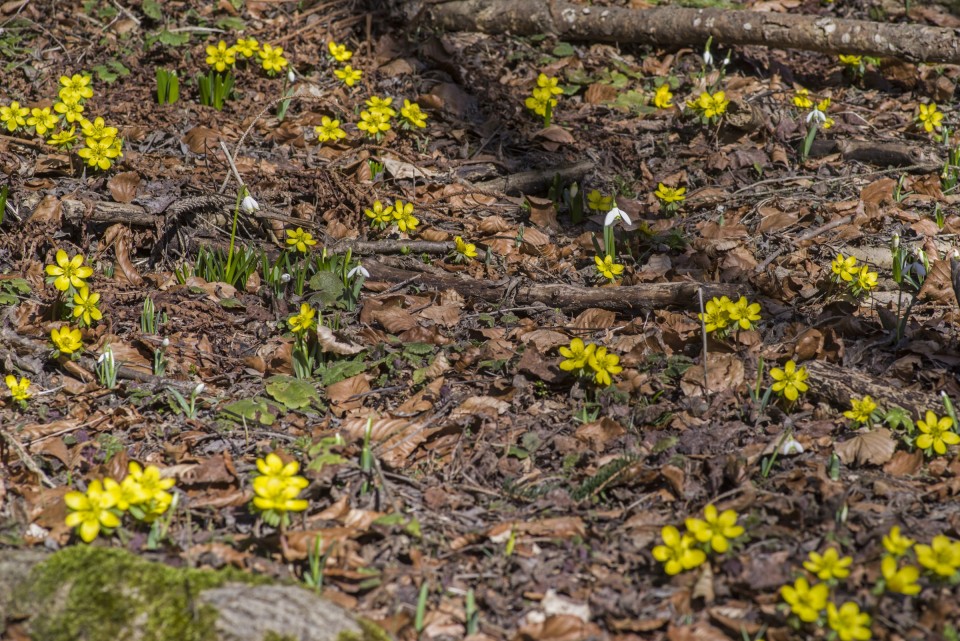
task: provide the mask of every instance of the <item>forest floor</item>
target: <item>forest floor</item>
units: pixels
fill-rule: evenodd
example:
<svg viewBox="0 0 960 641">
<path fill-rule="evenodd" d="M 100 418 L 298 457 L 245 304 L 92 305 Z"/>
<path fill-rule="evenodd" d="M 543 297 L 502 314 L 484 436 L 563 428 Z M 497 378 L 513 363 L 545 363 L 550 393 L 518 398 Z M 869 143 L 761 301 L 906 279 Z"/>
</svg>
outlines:
<svg viewBox="0 0 960 641">
<path fill-rule="evenodd" d="M 1 112 L 0 339 L 0 547 L 114 545 L 180 565 L 238 568 L 317 586 L 326 597 L 383 625 L 400 639 L 773 639 L 803 638 L 956 639 L 960 610 L 960 461 L 949 399 L 960 399 L 959 267 L 950 265 L 960 227 L 956 94 L 960 68 L 714 44 L 667 50 L 413 28 L 375 2 L 85 0 L 73 11 L 16 0 L 0 5 Z M 959 27 L 960 20 L 933 6 L 846 1 L 762 0 L 744 8 Z M 281 48 L 288 65 L 270 75 L 259 57 L 236 54 L 234 89 L 221 110 L 201 105 L 196 77 L 209 71 L 207 47 L 241 38 Z M 118 131 L 57 149 L 30 118 L 58 103 Z M 270 453 L 298 464 L 309 485 L 265 513 L 250 506 Z M 175 485 L 125 509 L 111 485 L 151 465 Z M 525 105 L 541 76 L 558 79 L 551 125 Z M 373 98 L 392 98 L 390 129 L 373 138 L 356 126 L 376 119 Z M 177 70 L 181 86 L 176 103 L 157 104 L 157 69 Z M 93 95 L 68 105 L 61 90 L 74 74 L 90 77 Z M 379 230 L 367 209 L 413 204 Z M 604 220 L 614 204 L 627 216 L 610 227 L 616 247 L 605 247 Z M 345 138 L 317 141 L 325 117 L 338 120 Z M 405 100 L 420 105 L 425 127 L 402 118 Z M 54 347 L 51 334 L 75 330 L 82 344 Z M 624 270 L 607 279 L 595 264 L 607 255 Z M 363 75 L 350 87 L 333 73 L 348 64 Z M 319 242 L 298 247 L 285 242 L 298 228 Z M 93 273 L 63 279 L 76 255 Z M 239 178 L 260 207 L 240 209 Z M 331 40 L 354 52 L 347 62 L 333 60 Z M 563 356 L 577 338 L 593 358 Z M 704 91 L 719 109 L 695 113 Z M 657 196 L 682 188 L 683 198 L 667 205 Z M 897 546 L 893 526 L 916 542 Z M 10 115 L 13 100 L 36 114 Z M 76 528 L 97 500 L 104 509 Z M 108 350 L 120 369 L 110 380 Z"/>
</svg>

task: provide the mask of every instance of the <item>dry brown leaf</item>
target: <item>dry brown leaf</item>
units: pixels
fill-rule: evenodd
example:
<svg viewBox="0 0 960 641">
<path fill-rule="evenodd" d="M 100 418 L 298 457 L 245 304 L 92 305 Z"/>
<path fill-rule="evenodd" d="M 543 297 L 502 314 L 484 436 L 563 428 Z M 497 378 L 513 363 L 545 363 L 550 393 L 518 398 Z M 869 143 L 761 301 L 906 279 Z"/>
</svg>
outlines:
<svg viewBox="0 0 960 641">
<path fill-rule="evenodd" d="M 110 178 L 107 183 L 108 188 L 114 200 L 119 203 L 130 203 L 137 197 L 137 190 L 140 183 L 140 177 L 137 171 L 128 171 L 119 173 Z"/>
<path fill-rule="evenodd" d="M 877 428 L 869 431 L 862 431 L 852 438 L 842 443 L 835 443 L 835 451 L 843 463 L 849 465 L 853 463 L 862 464 L 882 465 L 890 461 L 896 449 L 897 442 L 893 439 L 889 430 L 885 428 Z"/>
<path fill-rule="evenodd" d="M 584 99 L 586 103 L 596 105 L 615 100 L 619 93 L 617 89 L 610 84 L 594 83 L 588 87 L 584 94 Z"/>
<path fill-rule="evenodd" d="M 590 448 L 599 453 L 604 451 L 609 443 L 619 438 L 625 434 L 626 430 L 616 421 L 608 417 L 602 417 L 600 420 L 582 425 L 575 431 L 575 437 L 579 440 L 588 444 Z"/>
<path fill-rule="evenodd" d="M 287 532 L 285 536 L 281 537 L 284 558 L 288 561 L 305 560 L 308 556 L 309 550 L 313 548 L 315 539 L 320 539 L 322 555 L 326 553 L 333 547 L 363 533 L 349 527 L 334 527 L 313 530 Z"/>
<path fill-rule="evenodd" d="M 342 432 L 355 440 L 364 440 L 369 421 L 371 429 L 371 441 L 377 444 L 376 454 L 379 460 L 389 467 L 396 469 L 402 468 L 406 460 L 413 452 L 433 431 L 428 429 L 422 424 L 399 419 L 383 418 L 375 418 L 371 421 L 367 418 L 352 418 L 344 421 L 341 427 Z"/>
<path fill-rule="evenodd" d="M 486 216 L 479 222 L 479 229 L 482 234 L 489 235 L 494 235 L 508 232 L 514 228 L 513 226 L 500 216 Z"/>
<path fill-rule="evenodd" d="M 41 223 L 59 223 L 61 219 L 62 209 L 61 201 L 55 195 L 47 195 L 37 205 L 28 219 L 28 222 Z"/>
<path fill-rule="evenodd" d="M 338 340 L 335 334 L 330 328 L 320 324 L 317 328 L 318 342 L 322 352 L 343 355 L 354 355 L 364 350 L 365 348 L 352 342 L 346 342 Z"/>
<path fill-rule="evenodd" d="M 923 463 L 923 453 L 920 449 L 913 452 L 907 452 L 902 450 L 894 453 L 890 460 L 884 466 L 883 471 L 891 476 L 898 477 L 913 475 L 919 471 Z"/>
<path fill-rule="evenodd" d="M 702 565 L 702 569 L 698 576 L 693 588 L 691 595 L 693 599 L 702 598 L 705 604 L 711 604 L 715 601 L 714 578 L 710 563 Z"/>
<path fill-rule="evenodd" d="M 530 207 L 530 220 L 537 226 L 555 231 L 559 229 L 556 207 L 553 201 L 549 199 L 536 197 L 527 195 L 526 200 Z"/>
<path fill-rule="evenodd" d="M 744 382 L 744 365 L 740 358 L 732 354 L 725 354 L 709 353 L 707 363 L 707 382 L 710 393 L 714 393 L 736 388 Z M 685 371 L 680 383 L 682 392 L 689 397 L 703 396 L 704 374 L 703 364 L 699 364 L 691 367 Z"/>
<path fill-rule="evenodd" d="M 185 133 L 181 141 L 186 144 L 191 152 L 197 154 L 204 154 L 210 151 L 218 148 L 219 132 L 204 126 L 196 126 Z"/>
<path fill-rule="evenodd" d="M 368 375 L 362 373 L 331 385 L 327 387 L 326 392 L 335 412 L 341 415 L 348 410 L 357 408 L 362 405 L 362 398 L 357 396 L 370 390 Z"/>
<path fill-rule="evenodd" d="M 521 627 L 513 641 L 584 641 L 591 638 L 602 638 L 601 630 L 594 624 L 586 623 L 576 616 L 563 614 L 549 616 L 542 621 L 527 624 Z"/>
<path fill-rule="evenodd" d="M 552 142 L 564 144 L 571 144 L 575 143 L 575 139 L 570 132 L 557 125 L 552 125 L 537 132 L 534 137 L 537 138 L 542 138 Z"/>
<path fill-rule="evenodd" d="M 104 234 L 104 245 L 113 245 L 116 259 L 120 269 L 116 274 L 123 277 L 127 282 L 134 286 L 141 286 L 144 282 L 131 259 L 131 254 L 133 247 L 131 230 L 125 225 L 121 223 L 117 223 L 108 227 Z"/>
<path fill-rule="evenodd" d="M 612 311 L 596 308 L 589 308 L 582 312 L 573 322 L 573 327 L 580 329 L 588 329 L 592 330 L 603 329 L 607 329 L 614 326 L 616 322 L 616 313 Z"/>
<path fill-rule="evenodd" d="M 373 320 L 378 321 L 389 333 L 400 333 L 417 327 L 417 323 L 415 317 L 405 310 L 398 307 L 387 307 L 376 311 L 372 315 Z"/>
<path fill-rule="evenodd" d="M 450 415 L 450 420 L 455 421 L 467 416 L 474 416 L 478 414 L 484 415 L 488 418 L 495 420 L 497 416 L 505 413 L 510 407 L 509 403 L 490 396 L 474 396 L 467 399 L 458 407 L 453 410 Z"/>
</svg>

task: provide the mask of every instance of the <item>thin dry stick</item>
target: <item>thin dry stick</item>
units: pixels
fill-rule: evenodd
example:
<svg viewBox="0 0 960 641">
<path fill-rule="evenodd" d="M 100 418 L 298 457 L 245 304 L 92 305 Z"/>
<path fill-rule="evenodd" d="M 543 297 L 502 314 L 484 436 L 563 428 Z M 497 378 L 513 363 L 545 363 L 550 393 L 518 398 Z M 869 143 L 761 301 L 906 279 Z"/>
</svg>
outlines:
<svg viewBox="0 0 960 641">
<path fill-rule="evenodd" d="M 698 287 L 698 294 L 700 310 L 700 317 L 702 329 L 703 349 L 704 392 L 706 398 L 709 396 L 708 374 L 707 364 L 708 350 L 708 345 L 707 334 L 705 324 L 706 313 L 705 313 L 703 297 L 703 287 Z"/>
<path fill-rule="evenodd" d="M 21 461 L 28 470 L 36 475 L 40 478 L 41 482 L 51 488 L 56 487 L 56 485 L 37 465 L 30 455 L 26 451 L 23 446 L 15 436 L 4 430 L 0 430 L 0 436 L 10 444 L 17 453 Z"/>
</svg>

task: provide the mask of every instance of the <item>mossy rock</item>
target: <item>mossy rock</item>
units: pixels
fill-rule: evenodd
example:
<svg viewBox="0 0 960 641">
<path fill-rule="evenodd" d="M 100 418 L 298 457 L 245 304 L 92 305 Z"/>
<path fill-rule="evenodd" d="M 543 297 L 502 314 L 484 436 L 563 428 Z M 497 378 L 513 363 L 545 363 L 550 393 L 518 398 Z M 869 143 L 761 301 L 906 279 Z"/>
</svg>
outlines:
<svg viewBox="0 0 960 641">
<path fill-rule="evenodd" d="M 357 619 L 339 607 L 296 585 L 285 585 L 234 569 L 217 571 L 177 568 L 141 558 L 124 550 L 77 545 L 60 551 L 37 563 L 33 558 L 29 572 L 9 572 L 13 585 L 0 576 L 0 593 L 13 594 L 12 602 L 0 602 L 0 636 L 10 620 L 19 620 L 34 641 L 279 641 L 289 639 L 304 641 L 389 641 L 389 636 L 375 625 Z M 0 551 L 0 565 L 17 562 L 17 551 Z"/>
</svg>

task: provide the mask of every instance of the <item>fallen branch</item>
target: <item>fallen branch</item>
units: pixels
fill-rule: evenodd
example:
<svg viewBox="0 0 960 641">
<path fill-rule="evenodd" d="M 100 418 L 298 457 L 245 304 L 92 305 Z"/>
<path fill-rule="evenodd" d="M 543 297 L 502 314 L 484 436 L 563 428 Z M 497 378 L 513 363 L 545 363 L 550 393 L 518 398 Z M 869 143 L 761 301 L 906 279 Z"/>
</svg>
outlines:
<svg viewBox="0 0 960 641">
<path fill-rule="evenodd" d="M 565 39 L 599 42 L 635 43 L 665 46 L 689 46 L 705 43 L 709 37 L 725 45 L 756 45 L 765 47 L 810 50 L 833 54 L 858 54 L 894 57 L 915 62 L 960 63 L 960 41 L 954 29 L 912 24 L 885 23 L 786 13 L 766 13 L 734 10 L 661 7 L 640 10 L 617 7 L 591 7 L 567 2 L 536 0 L 454 0 L 430 5 L 424 15 L 431 26 L 453 31 L 474 31 L 520 35 L 550 34 Z"/>
<path fill-rule="evenodd" d="M 452 289 L 464 296 L 492 303 L 508 302 L 519 305 L 542 305 L 567 311 L 579 311 L 590 308 L 600 308 L 629 314 L 652 309 L 675 307 L 693 311 L 698 310 L 697 297 L 698 288 L 703 287 L 705 297 L 750 295 L 747 286 L 690 282 L 666 283 L 649 283 L 629 286 L 596 288 L 559 284 L 529 284 L 517 279 L 499 282 L 482 281 L 453 275 L 419 272 L 395 268 L 375 262 L 363 264 L 371 275 L 370 280 L 393 282 L 411 281 L 415 284 L 438 290 Z"/>
</svg>

